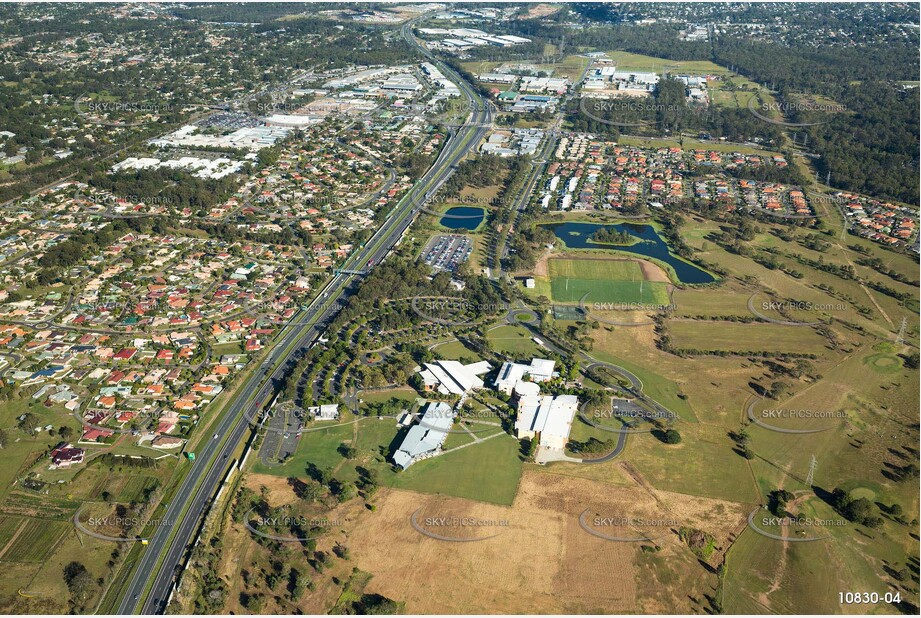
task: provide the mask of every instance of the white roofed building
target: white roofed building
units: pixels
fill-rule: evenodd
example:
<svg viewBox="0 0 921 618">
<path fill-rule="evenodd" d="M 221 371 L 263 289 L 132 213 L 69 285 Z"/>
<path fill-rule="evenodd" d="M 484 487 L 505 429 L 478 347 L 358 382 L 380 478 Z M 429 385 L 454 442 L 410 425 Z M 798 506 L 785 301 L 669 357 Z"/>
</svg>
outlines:
<svg viewBox="0 0 921 618">
<path fill-rule="evenodd" d="M 546 396 L 527 395 L 520 398 L 518 404 L 517 416 L 515 424 L 516 437 L 520 439 L 527 438 L 539 440 L 540 447 L 558 450 L 563 450 L 569 439 L 572 423 L 579 404 L 578 398 L 574 395 Z"/>
<path fill-rule="evenodd" d="M 517 384 L 522 381 L 527 375 L 532 382 L 543 382 L 551 380 L 554 376 L 555 361 L 545 359 L 533 358 L 530 365 L 511 362 L 507 362 L 503 364 L 494 382 L 496 389 L 510 396 Z"/>
<path fill-rule="evenodd" d="M 393 456 L 394 463 L 405 469 L 417 461 L 430 457 L 437 453 L 441 448 L 453 423 L 454 413 L 450 405 L 442 402 L 428 404 L 418 424 L 410 428 L 402 443 Z"/>
<path fill-rule="evenodd" d="M 327 421 L 339 419 L 338 405 L 334 404 L 326 404 L 324 405 L 308 407 L 307 412 L 314 416 L 315 420 L 320 421 Z"/>
<path fill-rule="evenodd" d="M 424 383 L 426 390 L 436 390 L 443 394 L 465 395 L 468 391 L 482 389 L 485 383 L 479 376 L 489 371 L 492 367 L 486 360 L 466 365 L 454 360 L 438 360 L 433 363 L 426 363 L 425 368 L 419 371 Z"/>
</svg>

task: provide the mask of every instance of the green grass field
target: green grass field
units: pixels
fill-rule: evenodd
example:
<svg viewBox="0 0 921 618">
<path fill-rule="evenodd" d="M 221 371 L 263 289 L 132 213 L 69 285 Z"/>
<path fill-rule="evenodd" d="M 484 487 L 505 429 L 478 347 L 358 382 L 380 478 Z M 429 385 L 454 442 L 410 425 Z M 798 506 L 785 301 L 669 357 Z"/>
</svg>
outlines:
<svg viewBox="0 0 921 618">
<path fill-rule="evenodd" d="M 722 431 L 715 432 L 706 425 L 699 424 L 679 423 L 676 427 L 683 439 L 679 445 L 667 445 L 651 434 L 630 435 L 622 458 L 634 465 L 652 485 L 661 490 L 744 503 L 756 504 L 759 498 L 758 490 L 745 459 L 733 452 L 731 442 Z"/>
<path fill-rule="evenodd" d="M 678 61 L 621 51 L 610 51 L 605 54 L 615 61 L 619 70 L 644 70 L 660 72 L 666 67 L 673 72 L 695 74 L 730 74 L 728 69 L 709 61 Z"/>
<path fill-rule="evenodd" d="M 882 546 L 860 541 L 853 525 L 823 527 L 815 536 L 830 534 L 831 538 L 821 541 L 784 543 L 760 535 L 749 529 L 744 530 L 728 554 L 723 601 L 725 613 L 838 614 L 842 612 L 838 596 L 838 590 L 886 590 L 885 574 L 874 566 L 882 558 L 886 563 L 896 558 L 897 554 L 869 556 Z M 827 505 L 815 497 L 802 505 L 800 511 L 806 516 L 821 519 L 836 520 L 841 518 Z M 891 606 L 881 602 L 872 613 L 896 613 Z M 758 525 L 762 529 L 778 534 L 780 530 Z M 829 565 L 847 565 L 846 569 L 830 567 Z"/>
<path fill-rule="evenodd" d="M 305 477 L 308 464 L 312 464 L 321 469 L 334 468 L 343 461 L 343 457 L 336 450 L 343 442 L 353 440 L 353 424 L 329 424 L 329 427 L 321 430 L 304 432 L 294 453 L 285 463 L 279 466 L 264 466 L 260 460 L 254 467 L 254 472 L 276 475 Z M 323 426 L 321 424 L 314 424 L 310 429 Z M 367 420 L 360 423 L 378 422 Z M 387 424 L 393 426 L 392 420 Z"/>
<path fill-rule="evenodd" d="M 617 356 L 600 347 L 591 351 L 590 355 L 595 359 L 612 363 L 627 369 L 641 380 L 643 387 L 643 392 L 677 414 L 686 421 L 697 422 L 698 420 L 694 412 L 685 400 L 680 397 L 681 389 L 677 384 L 647 368 L 630 361 L 624 357 L 629 355 Z"/>
<path fill-rule="evenodd" d="M 672 321 L 669 328 L 673 347 L 681 349 L 690 349 L 710 351 L 765 351 L 777 353 L 808 353 L 821 354 L 826 348 L 827 341 L 813 329 L 806 327 L 797 327 L 774 324 L 754 323 L 747 324 L 734 322 L 705 321 Z"/>
<path fill-rule="evenodd" d="M 99 467 L 91 467 L 80 471 L 66 487 L 67 494 L 75 499 L 101 501 L 103 493 L 107 492 L 115 501 L 125 503 L 142 500 L 145 490 L 156 487 L 158 483 L 164 483 L 170 472 L 169 466 L 162 466 L 158 468 L 140 469 L 129 469 L 122 471 L 112 471 Z"/>
<path fill-rule="evenodd" d="M 8 542 L 12 539 L 16 531 L 22 523 L 22 517 L 4 515 L 0 517 L 0 548 L 5 547 Z"/>
<path fill-rule="evenodd" d="M 432 494 L 442 494 L 509 506 L 514 500 L 521 474 L 522 464 L 519 454 L 519 441 L 504 435 L 437 457 L 421 461 L 404 471 L 397 473 L 390 484 L 394 487 Z"/>
<path fill-rule="evenodd" d="M 634 303 L 664 305 L 669 303 L 666 283 L 646 281 L 641 268 L 637 262 L 629 260 L 606 260 L 563 258 L 554 258 L 549 261 L 548 266 L 552 299 L 557 302 L 578 302 L 584 297 L 586 303 Z"/>
<path fill-rule="evenodd" d="M 476 362 L 478 359 L 476 354 L 459 341 L 455 340 L 436 345 L 438 346 L 433 347 L 433 351 L 440 356 L 446 359 L 454 359 L 463 362 Z"/>
<path fill-rule="evenodd" d="M 491 330 L 486 334 L 486 338 L 490 343 L 494 351 L 514 356 L 518 358 L 523 358 L 532 355 L 538 354 L 545 349 L 533 342 L 531 333 L 523 327 L 509 326 L 501 326 Z"/>
<path fill-rule="evenodd" d="M 358 477 L 356 467 L 361 466 L 378 470 L 380 484 L 427 493 L 443 494 L 500 504 L 511 504 L 517 489 L 522 464 L 518 455 L 518 441 L 503 435 L 433 458 L 418 462 L 405 471 L 395 472 L 387 456 L 399 434 L 393 419 L 379 420 L 371 418 L 350 425 L 331 425 L 329 429 L 303 434 L 295 454 L 281 466 L 266 466 L 257 459 L 252 472 L 277 476 L 305 478 L 308 465 L 332 469 L 334 478 L 354 482 Z M 468 433 L 449 434 L 445 448 L 455 448 L 473 442 Z M 356 458 L 347 461 L 336 449 L 344 442 L 348 442 L 357 449 Z M 477 437 L 486 438 L 501 430 L 478 433 Z M 477 432 L 484 428 L 473 423 L 470 427 Z"/>
<path fill-rule="evenodd" d="M 630 136 L 623 136 L 617 140 L 619 144 L 635 146 L 646 148 L 677 147 L 682 147 L 686 150 L 697 149 L 703 149 L 724 152 L 739 152 L 745 154 L 755 154 L 763 156 L 769 156 L 778 153 L 734 142 L 713 142 L 684 137 L 682 146 L 676 138 L 649 138 Z"/>
<path fill-rule="evenodd" d="M 20 562 L 41 562 L 45 560 L 64 535 L 73 528 L 72 523 L 65 521 L 41 519 L 30 519 L 25 527 L 12 544 L 3 555 L 3 561 Z"/>
<path fill-rule="evenodd" d="M 708 318 L 724 316 L 752 316 L 747 304 L 749 294 L 723 289 L 679 289 L 674 292 L 675 316 L 704 316 Z"/>
</svg>

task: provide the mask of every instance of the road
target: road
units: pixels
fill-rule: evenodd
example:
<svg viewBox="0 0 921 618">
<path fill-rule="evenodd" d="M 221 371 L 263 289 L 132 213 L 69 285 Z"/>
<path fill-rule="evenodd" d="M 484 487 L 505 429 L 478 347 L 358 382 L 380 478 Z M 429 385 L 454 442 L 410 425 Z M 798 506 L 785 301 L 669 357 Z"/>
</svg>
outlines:
<svg viewBox="0 0 921 618">
<path fill-rule="evenodd" d="M 499 280 L 502 276 L 502 260 L 508 255 L 507 238 L 512 229 L 517 229 L 518 221 L 522 212 L 526 210 L 533 192 L 538 181 L 543 175 L 554 152 L 558 138 L 558 133 L 551 131 L 546 133 L 545 141 L 541 153 L 536 153 L 527 179 L 512 205 L 513 212 L 508 225 L 496 241 L 493 268 L 489 277 L 494 280 Z"/>
<path fill-rule="evenodd" d="M 288 371 L 295 365 L 298 354 L 312 345 L 338 310 L 342 301 L 351 294 L 362 275 L 341 272 L 332 277 L 313 303 L 293 317 L 274 343 L 261 368 L 256 368 L 239 388 L 213 429 L 216 435 L 199 446 L 195 460 L 172 499 L 162 519 L 175 525 L 161 527 L 154 533 L 137 564 L 132 578 L 118 606 L 118 614 L 142 613 L 163 613 L 188 546 L 193 540 L 202 519 L 228 469 L 234 452 L 250 432 L 250 418 L 258 418 L 264 405 L 269 403 Z M 466 82 L 422 47 L 412 34 L 410 23 L 403 27 L 403 35 L 437 65 L 444 75 L 456 83 L 470 103 L 471 112 L 469 121 L 450 136 L 442 152 L 431 168 L 404 196 L 369 241 L 346 261 L 341 270 L 359 270 L 378 265 L 402 237 L 422 208 L 427 197 L 434 194 L 451 175 L 456 165 L 483 137 L 492 121 L 492 110 Z"/>
</svg>

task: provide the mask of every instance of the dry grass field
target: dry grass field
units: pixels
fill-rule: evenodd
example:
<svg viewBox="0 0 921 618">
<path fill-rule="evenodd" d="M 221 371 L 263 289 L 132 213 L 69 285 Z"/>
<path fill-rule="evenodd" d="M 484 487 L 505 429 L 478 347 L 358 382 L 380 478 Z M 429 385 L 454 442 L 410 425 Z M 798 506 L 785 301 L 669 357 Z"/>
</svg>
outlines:
<svg viewBox="0 0 921 618">
<path fill-rule="evenodd" d="M 651 490 L 634 482 L 627 486 L 556 474 L 551 469 L 526 471 L 514 504 L 508 508 L 459 499 L 427 496 L 389 489 L 378 501 L 378 511 L 363 518 L 348 535 L 357 567 L 375 574 L 367 590 L 405 601 L 407 613 L 626 613 L 658 607 L 678 611 L 694 611 L 689 596 L 701 596 L 712 584 L 671 528 L 659 529 L 664 536 L 655 540 L 661 549 L 651 558 L 639 550 L 639 543 L 612 542 L 587 533 L 579 523 L 579 515 L 587 509 L 603 517 L 625 515 L 648 519 L 671 519 L 705 529 L 718 538 L 723 548 L 743 520 L 744 507 L 726 502 Z M 424 537 L 410 525 L 410 516 L 419 509 L 418 522 L 427 517 L 471 517 L 489 521 L 506 520 L 509 525 L 462 533 L 475 536 L 495 536 L 479 542 L 454 543 Z M 667 573 L 677 567 L 682 574 L 699 571 L 701 576 L 672 580 Z M 417 578 L 405 576 L 408 564 L 416 574 L 425 573 L 426 586 L 420 586 Z M 659 585 L 648 586 L 648 577 L 659 579 Z M 639 570 L 649 571 L 642 579 Z"/>
</svg>

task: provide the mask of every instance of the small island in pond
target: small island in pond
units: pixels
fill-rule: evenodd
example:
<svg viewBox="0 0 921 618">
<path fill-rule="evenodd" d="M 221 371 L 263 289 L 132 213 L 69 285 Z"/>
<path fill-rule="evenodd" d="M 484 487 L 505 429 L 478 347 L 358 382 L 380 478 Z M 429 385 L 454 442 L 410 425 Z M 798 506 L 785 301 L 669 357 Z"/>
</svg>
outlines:
<svg viewBox="0 0 921 618">
<path fill-rule="evenodd" d="M 598 229 L 591 235 L 590 240 L 595 243 L 601 244 L 624 245 L 629 245 L 638 241 L 638 239 L 626 231 L 620 231 L 613 227 L 603 227 Z"/>
</svg>

